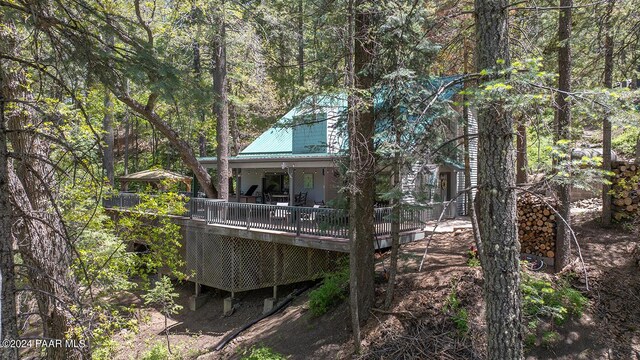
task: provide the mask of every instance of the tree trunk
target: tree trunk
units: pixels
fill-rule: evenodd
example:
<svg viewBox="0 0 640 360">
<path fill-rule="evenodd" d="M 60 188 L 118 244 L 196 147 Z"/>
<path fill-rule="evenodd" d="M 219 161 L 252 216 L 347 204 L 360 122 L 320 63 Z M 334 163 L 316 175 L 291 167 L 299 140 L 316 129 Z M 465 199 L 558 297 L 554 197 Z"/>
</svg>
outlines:
<svg viewBox="0 0 640 360">
<path fill-rule="evenodd" d="M 516 219 L 515 167 L 515 152 L 513 146 L 513 120 L 508 109 L 501 100 L 489 100 L 482 103 L 478 110 L 479 147 L 478 152 L 478 190 L 477 194 L 478 222 L 483 249 L 484 293 L 486 305 L 486 317 L 488 336 L 487 354 L 489 359 L 523 359 L 521 326 L 521 307 L 519 261 L 520 245 L 517 238 Z M 508 68 L 510 64 L 508 36 L 508 15 L 509 3 L 505 0 L 475 0 L 476 22 L 476 71 L 494 68 Z M 484 77 L 481 81 L 493 80 L 497 72 Z"/>
<path fill-rule="evenodd" d="M 193 54 L 193 70 L 198 89 L 203 92 L 200 85 L 201 77 L 201 59 L 200 44 L 197 37 L 200 35 L 200 21 L 197 15 L 198 9 L 194 1 L 192 5 L 190 17 L 192 22 L 197 22 L 197 29 L 196 34 L 192 42 Z M 204 110 L 197 110 L 201 127 L 198 133 L 198 139 L 199 153 L 200 157 L 207 157 L 206 140 L 206 136 L 204 132 L 204 127 L 206 119 Z"/>
<path fill-rule="evenodd" d="M 374 121 L 372 97 L 365 98 L 354 94 L 354 90 L 370 90 L 373 80 L 370 69 L 372 60 L 373 42 L 368 36 L 368 31 L 372 25 L 372 15 L 367 8 L 371 3 L 367 0 L 355 0 L 355 5 L 350 1 L 352 18 L 350 22 L 353 29 L 350 39 L 348 86 L 350 90 L 348 120 L 349 144 L 349 188 L 350 192 L 349 226 L 351 242 L 350 247 L 350 264 L 351 314 L 359 323 L 368 320 L 370 310 L 374 302 L 374 229 L 375 163 L 373 143 L 374 129 Z"/>
<path fill-rule="evenodd" d="M 568 100 L 568 94 L 571 90 L 571 48 L 570 44 L 571 30 L 571 23 L 573 0 L 560 0 L 560 5 L 558 25 L 558 38 L 560 46 L 558 52 L 558 69 L 559 73 L 558 84 L 558 91 L 556 95 L 556 134 L 555 138 L 556 142 L 570 139 L 571 115 L 571 106 Z M 557 185 L 557 193 L 559 201 L 559 213 L 566 220 L 567 224 L 562 221 L 557 221 L 557 226 L 555 260 L 555 270 L 560 271 L 569 263 L 571 252 L 570 214 L 571 186 L 568 182 Z M 564 157 L 563 172 L 570 173 L 571 150 L 568 148 L 568 153 Z"/>
<path fill-rule="evenodd" d="M 134 158 L 133 171 L 134 173 L 138 171 L 139 167 L 139 123 L 137 119 L 138 118 L 134 118 L 134 143 L 135 147 Z"/>
<path fill-rule="evenodd" d="M 392 208 L 391 213 L 391 231 L 392 247 L 390 257 L 390 263 L 389 276 L 386 296 L 384 305 L 387 310 L 391 307 L 394 295 L 397 270 L 397 263 L 400 244 L 401 198 L 393 198 L 391 204 Z M 400 153 L 401 139 L 401 134 L 399 128 L 396 123 L 395 129 L 396 135 L 396 144 L 397 148 L 394 157 L 392 184 L 394 188 L 393 192 L 400 194 L 402 190 L 401 177 L 401 157 Z M 399 115 L 397 113 L 394 119 L 396 119 Z"/>
<path fill-rule="evenodd" d="M 209 198 L 217 198 L 218 194 L 207 171 L 198 161 L 190 144 L 181 138 L 178 133 L 157 114 L 151 106 L 145 106 L 124 93 L 119 93 L 116 97 L 132 110 L 140 115 L 148 121 L 153 127 L 161 132 L 177 151 L 185 165 L 191 169 L 194 173 L 203 190 Z"/>
<path fill-rule="evenodd" d="M 613 41 L 611 23 L 611 16 L 615 4 L 615 0 L 609 0 L 607 5 L 604 26 L 605 37 L 604 82 L 604 87 L 612 89 L 613 64 L 613 49 L 614 45 Z M 609 114 L 606 112 L 603 122 L 603 171 L 607 172 L 611 172 L 612 144 L 612 127 Z M 611 224 L 612 199 L 610 194 L 611 186 L 603 181 L 602 194 L 602 199 L 603 203 L 602 210 L 602 219 L 603 225 L 607 226 Z"/>
<path fill-rule="evenodd" d="M 298 85 L 303 88 L 305 79 L 304 72 L 304 11 L 303 0 L 298 0 L 298 6 L 297 29 L 297 39 L 298 51 L 297 55 L 298 69 Z"/>
<path fill-rule="evenodd" d="M 240 131 L 238 123 L 238 114 L 237 109 L 233 102 L 229 102 L 229 112 L 230 126 L 231 140 L 231 144 L 230 148 L 231 156 L 236 156 L 239 154 L 241 146 Z M 232 93 L 231 87 L 231 83 L 229 86 L 229 93 Z M 238 95 L 236 90 L 236 96 Z"/>
<path fill-rule="evenodd" d="M 21 103 L 12 106 L 6 114 L 9 133 L 8 137 L 16 162 L 8 165 L 9 193 L 12 197 L 13 217 L 12 230 L 18 244 L 18 250 L 24 263 L 30 287 L 24 291 L 31 291 L 37 301 L 45 338 L 58 339 L 66 339 L 70 332 L 70 327 L 74 325 L 74 315 L 66 310 L 79 303 L 74 300 L 77 295 L 77 286 L 71 270 L 72 252 L 65 236 L 64 225 L 52 202 L 56 195 L 55 172 L 51 165 L 40 159 L 48 159 L 51 151 L 50 144 L 37 135 L 23 130 L 38 126 L 38 122 L 32 108 Z M 0 76 L 3 80 L 1 91 L 5 99 L 21 99 L 27 104 L 35 102 L 34 97 L 28 90 L 26 74 L 17 66 L 10 69 L 4 67 L 0 68 Z M 15 31 L 11 25 L 5 27 L 5 31 L 0 31 L 0 51 L 7 54 L 14 54 L 18 52 Z M 49 347 L 46 352 L 46 359 L 70 359 L 79 358 L 83 355 L 75 349 L 63 347 Z"/>
<path fill-rule="evenodd" d="M 103 132 L 103 138 L 104 146 L 102 147 L 103 153 L 103 166 L 106 177 L 111 187 L 115 186 L 114 185 L 114 138 L 113 115 L 113 103 L 110 91 L 105 86 L 104 103 Z M 109 48 L 113 47 L 114 41 L 113 35 L 107 35 L 105 41 Z"/>
<path fill-rule="evenodd" d="M 123 163 L 124 169 L 123 171 L 124 175 L 128 175 L 129 171 L 128 172 L 129 160 L 129 152 L 130 143 L 129 139 L 130 133 L 130 121 L 129 114 L 127 113 L 126 112 L 123 121 L 125 126 L 124 133 L 124 140 Z"/>
<path fill-rule="evenodd" d="M 0 342 L 11 339 L 18 339 L 16 306 L 15 271 L 14 265 L 13 240 L 11 228 L 12 222 L 8 170 L 8 143 L 4 113 L 5 109 L 4 91 L 0 91 L 0 325 Z M 9 360 L 18 359 L 18 347 L 12 348 L 0 345 L 0 358 Z M 5 78 L 1 75 L 5 73 L 4 65 L 0 60 L 0 89 L 4 88 Z"/>
<path fill-rule="evenodd" d="M 113 102 L 109 90 L 105 89 L 104 102 L 103 133 L 103 140 L 104 144 L 103 149 L 103 166 L 106 177 L 111 187 L 115 186 L 114 185 L 114 138 L 113 115 Z"/>
<path fill-rule="evenodd" d="M 217 118 L 216 129 L 216 135 L 217 145 L 216 149 L 217 159 L 217 180 L 218 198 L 228 200 L 229 190 L 229 168 L 228 161 L 229 139 L 229 126 L 228 111 L 227 88 L 226 40 L 225 3 L 223 0 L 217 14 L 218 20 L 218 32 L 213 39 L 212 49 L 214 52 L 213 86 L 214 94 L 214 112 Z"/>
<path fill-rule="evenodd" d="M 527 129 L 524 123 L 524 117 L 521 117 L 517 124 L 517 138 L 516 145 L 517 149 L 516 170 L 516 184 L 525 184 L 528 182 L 527 175 L 528 164 L 527 151 Z"/>
</svg>

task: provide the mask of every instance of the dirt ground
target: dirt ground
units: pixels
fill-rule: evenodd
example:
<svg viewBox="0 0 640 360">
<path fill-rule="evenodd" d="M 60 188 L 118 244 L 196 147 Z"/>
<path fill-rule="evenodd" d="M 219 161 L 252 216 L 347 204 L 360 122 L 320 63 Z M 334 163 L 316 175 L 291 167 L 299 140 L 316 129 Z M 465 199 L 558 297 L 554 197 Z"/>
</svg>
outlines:
<svg viewBox="0 0 640 360">
<path fill-rule="evenodd" d="M 187 301 L 193 290 L 191 285 L 179 286 L 180 300 L 185 309 L 169 321 L 170 338 L 176 357 L 192 359 L 239 359 L 243 351 L 254 345 L 267 346 L 291 359 L 381 359 L 484 359 L 484 317 L 482 299 L 482 277 L 479 267 L 467 267 L 467 251 L 472 244 L 471 231 L 450 234 L 436 234 L 431 240 L 424 270 L 417 271 L 429 239 L 403 246 L 399 261 L 398 284 L 394 303 L 388 312 L 375 311 L 363 329 L 363 351 L 361 355 L 354 355 L 349 323 L 348 304 L 343 304 L 318 318 L 313 318 L 307 308 L 308 291 L 296 299 L 283 311 L 263 320 L 244 332 L 219 352 L 211 350 L 227 334 L 261 315 L 264 299 L 271 296 L 271 289 L 241 293 L 238 309 L 229 317 L 222 316 L 223 293 L 213 293 L 206 305 L 194 312 L 189 311 Z M 603 229 L 598 224 L 596 209 L 576 209 L 574 216 L 575 230 L 588 271 L 590 288 L 587 292 L 584 280 L 575 280 L 575 286 L 584 291 L 590 302 L 582 317 L 553 328 L 561 336 L 552 344 L 536 344 L 526 349 L 526 359 L 640 359 L 640 269 L 634 265 L 630 256 L 633 246 L 639 242 L 638 237 L 621 229 Z M 144 321 L 138 334 L 119 334 L 120 345 L 117 359 L 137 359 L 154 344 L 165 341 L 163 330 L 164 318 L 154 309 L 144 309 L 140 316 Z M 468 315 L 468 330 L 463 334 L 452 319 L 454 312 L 450 300 L 452 292 Z M 377 308 L 382 308 L 386 283 L 376 287 Z M 282 287 L 278 293 L 283 297 L 304 284 Z M 384 254 L 378 258 L 377 272 L 382 274 Z M 581 272 L 581 266 L 577 265 L 574 271 Z"/>
</svg>

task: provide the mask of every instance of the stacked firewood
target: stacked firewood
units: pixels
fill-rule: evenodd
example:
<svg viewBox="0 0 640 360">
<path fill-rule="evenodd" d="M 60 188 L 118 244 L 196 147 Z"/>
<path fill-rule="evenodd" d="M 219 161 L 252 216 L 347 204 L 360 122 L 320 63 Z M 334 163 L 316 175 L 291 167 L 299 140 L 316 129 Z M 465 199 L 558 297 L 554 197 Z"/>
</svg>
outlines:
<svg viewBox="0 0 640 360">
<path fill-rule="evenodd" d="M 543 200 L 531 194 L 523 194 L 518 199 L 517 207 L 519 239 L 521 244 L 521 252 L 533 255 L 553 258 L 555 254 L 555 240 L 556 216 L 551 208 L 545 201 L 552 205 L 555 209 L 556 205 L 549 200 Z"/>
<path fill-rule="evenodd" d="M 618 221 L 636 218 L 640 215 L 640 165 L 623 163 L 624 162 L 612 162 L 612 172 L 615 174 L 612 178 L 612 185 L 613 195 L 612 202 L 613 218 Z"/>
</svg>

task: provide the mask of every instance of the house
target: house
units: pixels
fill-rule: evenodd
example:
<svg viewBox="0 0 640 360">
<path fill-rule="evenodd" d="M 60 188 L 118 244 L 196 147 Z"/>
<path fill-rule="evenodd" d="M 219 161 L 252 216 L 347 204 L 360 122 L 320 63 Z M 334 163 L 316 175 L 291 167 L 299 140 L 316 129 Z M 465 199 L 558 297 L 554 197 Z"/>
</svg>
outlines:
<svg viewBox="0 0 640 360">
<path fill-rule="evenodd" d="M 234 176 L 237 192 L 227 201 L 194 197 L 189 197 L 185 212 L 171 218 L 180 226 L 184 247 L 185 272 L 192 274 L 191 280 L 197 285 L 193 299 L 198 299 L 200 284 L 231 292 L 231 297 L 225 300 L 225 307 L 230 309 L 235 292 L 272 287 L 276 296 L 278 286 L 317 278 L 335 269 L 337 259 L 350 252 L 349 227 L 349 213 L 340 207 L 341 172 L 346 168 L 344 162 L 348 149 L 345 125 L 347 104 L 346 95 L 312 95 L 292 109 L 236 156 L 229 158 L 229 166 Z M 444 141 L 451 150 L 459 145 L 459 141 L 447 142 L 440 138 L 436 143 L 429 143 L 430 131 L 436 131 L 431 124 L 437 124 L 447 139 L 455 139 L 462 133 L 458 127 L 460 115 L 443 109 L 452 109 L 450 102 L 457 89 L 439 86 L 452 81 L 442 77 L 406 92 L 417 100 L 418 106 L 401 106 L 390 110 L 382 91 L 377 94 L 374 106 L 377 117 L 375 142 L 378 146 L 378 187 L 383 189 L 389 178 L 384 167 L 389 158 L 384 151 L 390 136 L 405 138 L 407 146 L 415 138 L 425 145 L 423 149 L 437 147 Z M 445 209 L 449 209 L 448 218 L 463 213 L 465 200 L 457 195 L 463 186 L 464 179 L 459 152 L 450 151 L 439 157 L 416 155 L 402 169 L 403 194 L 407 203 L 428 203 L 429 207 L 405 207 L 400 214 L 400 243 L 420 240 L 426 236 L 425 222 L 437 220 Z M 375 210 L 373 242 L 377 249 L 391 246 L 391 208 L 381 203 Z M 140 200 L 137 194 L 123 192 L 105 202 L 105 206 L 113 213 L 135 206 Z M 389 110 L 406 118 L 411 129 L 400 134 L 391 125 Z M 476 140 L 471 138 L 472 185 L 475 179 Z M 200 163 L 209 168 L 216 168 L 216 158 L 202 158 Z M 469 133 L 476 133 L 475 120 L 471 117 Z M 420 104 L 437 103 L 438 112 L 429 110 L 434 109 Z M 310 207 L 322 202 L 329 207 Z M 416 113 L 427 114 L 430 118 L 415 116 Z M 454 206 L 447 200 L 459 199 Z M 192 308 L 198 307 L 195 300 Z M 410 134 L 426 135 L 414 137 Z"/>
<path fill-rule="evenodd" d="M 239 202 L 284 203 L 306 206 L 317 204 L 331 204 L 340 198 L 341 181 L 339 174 L 347 148 L 346 121 L 347 97 L 343 94 L 308 96 L 271 126 L 236 156 L 229 158 L 229 163 L 238 191 L 228 200 Z M 406 202 L 439 202 L 454 199 L 464 185 L 464 168 L 461 164 L 461 155 L 455 154 L 434 164 L 420 158 L 406 166 L 402 173 L 403 190 Z M 436 101 L 450 108 L 450 101 L 455 95 L 457 88 L 439 91 L 439 87 L 449 82 L 453 78 L 440 78 L 430 82 L 426 87 L 438 93 Z M 445 121 L 449 127 L 447 136 L 452 139 L 461 134 L 459 127 L 460 117 L 458 113 Z M 200 162 L 207 168 L 216 168 L 216 158 L 199 158 Z M 474 174 L 475 169 L 477 141 L 472 140 L 471 159 Z M 374 106 L 380 114 L 384 105 L 384 96 L 377 96 Z M 459 215 L 464 213 L 464 198 L 454 207 Z M 456 216 L 455 212 L 451 212 L 450 217 Z M 475 173 L 471 180 L 475 183 Z"/>
</svg>

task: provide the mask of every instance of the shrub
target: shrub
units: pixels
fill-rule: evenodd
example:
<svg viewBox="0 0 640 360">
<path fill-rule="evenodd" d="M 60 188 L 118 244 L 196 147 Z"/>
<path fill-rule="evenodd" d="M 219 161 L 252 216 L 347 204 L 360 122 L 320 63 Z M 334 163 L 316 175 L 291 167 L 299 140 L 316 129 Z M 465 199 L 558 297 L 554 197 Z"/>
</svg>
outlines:
<svg viewBox="0 0 640 360">
<path fill-rule="evenodd" d="M 261 346 L 257 347 L 253 346 L 251 348 L 243 351 L 241 360 L 284 360 L 287 358 L 282 355 L 265 346 Z"/>
<path fill-rule="evenodd" d="M 555 331 L 546 331 L 542 336 L 542 342 L 543 346 L 548 347 L 550 347 L 560 341 L 561 337 L 559 333 Z"/>
<path fill-rule="evenodd" d="M 341 266 L 340 270 L 327 274 L 323 281 L 323 284 L 309 294 L 309 306 L 311 313 L 315 316 L 319 316 L 325 313 L 334 306 L 346 299 L 348 291 L 349 277 L 349 270 L 347 266 Z"/>
<path fill-rule="evenodd" d="M 156 343 L 149 351 L 145 352 L 142 356 L 142 360 L 168 360 L 170 359 L 170 355 L 167 348 L 161 343 Z"/>
<path fill-rule="evenodd" d="M 556 284 L 544 279 L 535 277 L 526 273 L 523 273 L 521 288 L 523 297 L 523 311 L 526 316 L 539 317 L 549 317 L 559 324 L 565 322 L 571 315 L 580 317 L 588 301 L 588 299 L 577 290 L 573 288 L 565 281 L 561 280 Z"/>
<path fill-rule="evenodd" d="M 617 136 L 612 139 L 612 146 L 615 151 L 619 153 L 628 157 L 633 157 L 635 154 L 636 146 L 636 142 L 639 135 L 640 137 L 640 130 L 632 127 L 627 129 Z"/>
<path fill-rule="evenodd" d="M 468 313 L 465 308 L 461 307 L 461 302 L 457 297 L 457 293 L 454 285 L 451 292 L 447 298 L 444 306 L 443 311 L 448 314 L 455 325 L 457 330 L 462 335 L 466 334 L 469 330 L 468 317 Z"/>
<path fill-rule="evenodd" d="M 467 256 L 468 260 L 467 261 L 467 265 L 470 267 L 477 267 L 481 265 L 478 256 L 478 250 L 474 247 L 476 246 L 471 246 L 469 250 L 467 252 Z"/>
</svg>

